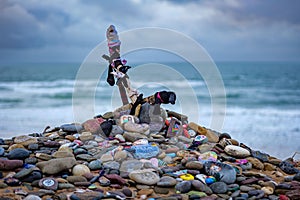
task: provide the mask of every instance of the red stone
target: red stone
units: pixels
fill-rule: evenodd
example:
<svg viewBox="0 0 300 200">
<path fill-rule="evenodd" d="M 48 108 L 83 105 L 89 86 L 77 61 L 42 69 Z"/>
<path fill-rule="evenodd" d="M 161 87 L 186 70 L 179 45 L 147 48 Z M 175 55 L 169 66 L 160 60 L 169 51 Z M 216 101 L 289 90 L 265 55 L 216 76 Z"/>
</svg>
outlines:
<svg viewBox="0 0 300 200">
<path fill-rule="evenodd" d="M 0 170 L 12 170 L 23 166 L 23 161 L 21 160 L 10 160 L 0 159 Z"/>
</svg>

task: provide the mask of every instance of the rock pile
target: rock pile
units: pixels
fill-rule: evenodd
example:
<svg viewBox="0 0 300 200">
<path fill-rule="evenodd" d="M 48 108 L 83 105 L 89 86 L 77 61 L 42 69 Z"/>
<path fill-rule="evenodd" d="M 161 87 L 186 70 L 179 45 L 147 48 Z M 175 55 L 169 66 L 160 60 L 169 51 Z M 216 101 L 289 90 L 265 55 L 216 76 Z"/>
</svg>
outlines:
<svg viewBox="0 0 300 200">
<path fill-rule="evenodd" d="M 228 133 L 219 133 L 188 121 L 187 116 L 161 109 L 159 114 L 152 114 L 151 105 L 142 105 L 139 117 L 128 115 L 127 109 L 121 109 L 98 116 L 81 124 L 66 124 L 43 133 L 18 136 L 11 139 L 0 139 L 0 195 L 2 200 L 19 199 L 33 200 L 44 199 L 74 200 L 111 199 L 210 199 L 234 199 L 238 200 L 249 199 L 300 199 L 300 164 L 292 159 L 281 160 L 264 153 L 256 151 L 234 139 Z"/>
</svg>

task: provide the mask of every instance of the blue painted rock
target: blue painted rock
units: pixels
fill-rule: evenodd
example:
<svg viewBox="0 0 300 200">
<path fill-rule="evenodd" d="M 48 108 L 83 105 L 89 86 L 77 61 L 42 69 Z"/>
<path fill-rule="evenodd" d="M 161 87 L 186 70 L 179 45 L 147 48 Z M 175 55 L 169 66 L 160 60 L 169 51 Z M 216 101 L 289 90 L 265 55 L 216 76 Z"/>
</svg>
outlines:
<svg viewBox="0 0 300 200">
<path fill-rule="evenodd" d="M 224 163 L 212 161 L 208 161 L 204 163 L 204 169 L 207 174 L 215 177 L 218 181 L 222 181 L 228 184 L 231 184 L 235 182 L 236 178 L 236 170 L 230 165 Z"/>
</svg>

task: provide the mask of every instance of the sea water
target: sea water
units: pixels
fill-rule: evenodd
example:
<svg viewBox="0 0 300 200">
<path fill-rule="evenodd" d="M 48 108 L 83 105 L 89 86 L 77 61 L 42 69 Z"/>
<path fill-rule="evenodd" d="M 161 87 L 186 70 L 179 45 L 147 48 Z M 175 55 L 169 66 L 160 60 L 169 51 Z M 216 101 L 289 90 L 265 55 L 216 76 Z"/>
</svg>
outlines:
<svg viewBox="0 0 300 200">
<path fill-rule="evenodd" d="M 262 151 L 283 159 L 289 157 L 296 151 L 300 151 L 300 63 L 284 62 L 217 62 L 216 65 L 221 75 L 225 90 L 226 110 L 219 113 L 224 123 L 220 131 L 229 133 L 232 137 L 254 149 Z M 17 135 L 42 132 L 46 126 L 56 127 L 66 123 L 74 122 L 73 101 L 74 86 L 77 73 L 80 67 L 80 63 L 54 63 L 28 64 L 0 65 L 0 137 L 7 138 Z M 168 90 L 169 85 L 177 95 L 177 101 L 175 105 L 163 105 L 164 108 L 193 116 L 197 114 L 197 118 L 189 118 L 189 121 L 194 121 L 203 126 L 210 128 L 212 116 L 212 96 L 207 87 L 207 77 L 203 77 L 198 73 L 187 63 L 163 63 L 170 71 L 164 69 L 160 70 L 160 66 L 143 65 L 142 63 L 129 63 L 133 68 L 128 71 L 132 85 L 146 96 L 161 90 Z M 94 115 L 102 114 L 122 105 L 116 86 L 112 87 L 105 82 L 106 74 L 102 74 L 96 86 L 88 77 L 79 83 L 84 89 L 81 96 L 82 102 L 82 113 L 87 106 L 84 98 L 91 98 L 86 96 L 84 92 L 93 91 L 95 95 Z M 189 105 L 179 105 L 182 97 L 189 98 L 196 97 L 197 102 Z M 180 74 L 185 81 L 179 80 L 176 74 Z M 118 100 L 112 103 L 112 99 Z"/>
</svg>

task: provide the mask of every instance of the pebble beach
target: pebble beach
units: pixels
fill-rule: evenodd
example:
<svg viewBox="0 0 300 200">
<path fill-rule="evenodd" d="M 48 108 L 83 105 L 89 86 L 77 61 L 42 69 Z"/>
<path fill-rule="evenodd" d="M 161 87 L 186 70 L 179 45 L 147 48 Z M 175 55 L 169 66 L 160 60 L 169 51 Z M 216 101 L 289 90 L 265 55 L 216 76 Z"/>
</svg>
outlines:
<svg viewBox="0 0 300 200">
<path fill-rule="evenodd" d="M 29 200 L 48 199 L 71 200 L 120 199 L 207 199 L 234 199 L 238 200 L 247 199 L 300 199 L 300 163 L 292 157 L 282 160 L 247 146 L 247 141 L 238 141 L 231 137 L 230 133 L 220 133 L 190 121 L 187 116 L 161 108 L 160 115 L 151 115 L 151 105 L 147 103 L 142 105 L 139 117 L 129 115 L 128 111 L 121 109 L 101 114 L 82 123 L 63 124 L 53 128 L 47 127 L 43 133 L 35 133 L 13 137 L 9 139 L 0 139 L 0 200 L 24 199 Z"/>
</svg>

